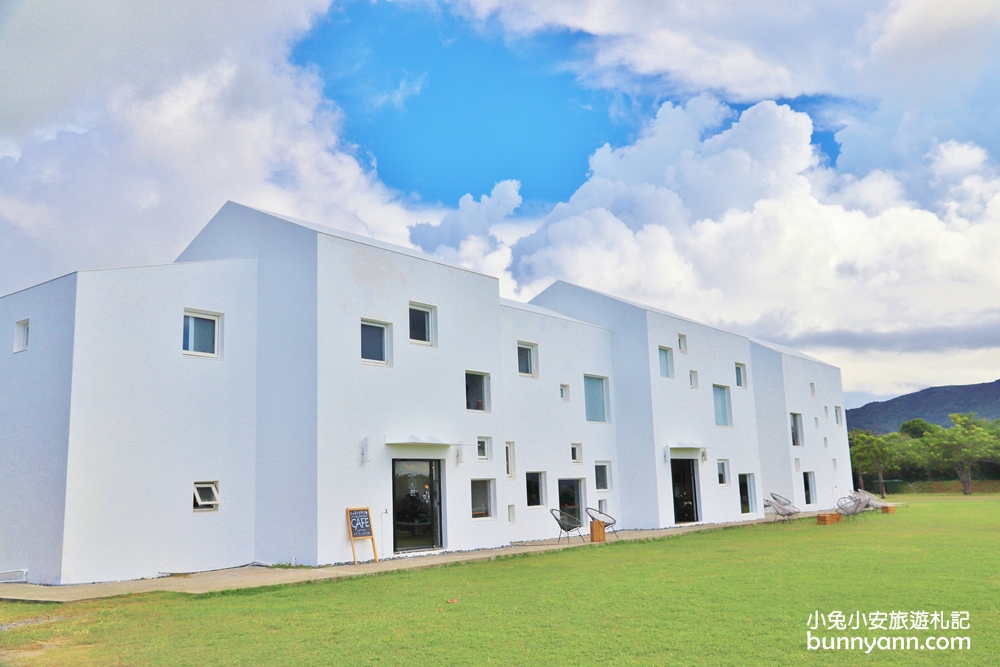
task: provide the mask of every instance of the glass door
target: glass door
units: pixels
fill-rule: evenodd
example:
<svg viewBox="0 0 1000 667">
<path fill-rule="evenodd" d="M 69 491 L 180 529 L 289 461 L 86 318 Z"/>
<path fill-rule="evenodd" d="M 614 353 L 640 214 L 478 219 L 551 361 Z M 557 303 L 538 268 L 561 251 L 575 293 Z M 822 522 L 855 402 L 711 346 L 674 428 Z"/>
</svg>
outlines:
<svg viewBox="0 0 1000 667">
<path fill-rule="evenodd" d="M 440 460 L 419 460 L 393 459 L 393 547 L 395 552 L 442 548 L 440 484 Z"/>
<path fill-rule="evenodd" d="M 582 512 L 583 512 L 580 480 L 576 479 L 558 479 L 559 507 L 560 510 L 575 517 L 582 522 Z"/>
</svg>

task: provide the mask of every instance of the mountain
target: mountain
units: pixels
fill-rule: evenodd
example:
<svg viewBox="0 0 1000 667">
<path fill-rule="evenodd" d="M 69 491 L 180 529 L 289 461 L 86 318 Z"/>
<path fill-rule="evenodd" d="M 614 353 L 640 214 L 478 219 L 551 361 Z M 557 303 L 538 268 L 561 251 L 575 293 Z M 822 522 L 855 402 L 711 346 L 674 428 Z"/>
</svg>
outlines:
<svg viewBox="0 0 1000 667">
<path fill-rule="evenodd" d="M 869 403 L 861 407 L 845 411 L 848 428 L 868 429 L 878 434 L 896 431 L 903 422 L 915 418 L 922 418 L 930 422 L 944 426 L 952 426 L 948 414 L 975 412 L 978 416 L 992 420 L 1000 418 L 1000 380 L 981 384 L 933 387 L 885 401 Z"/>
</svg>

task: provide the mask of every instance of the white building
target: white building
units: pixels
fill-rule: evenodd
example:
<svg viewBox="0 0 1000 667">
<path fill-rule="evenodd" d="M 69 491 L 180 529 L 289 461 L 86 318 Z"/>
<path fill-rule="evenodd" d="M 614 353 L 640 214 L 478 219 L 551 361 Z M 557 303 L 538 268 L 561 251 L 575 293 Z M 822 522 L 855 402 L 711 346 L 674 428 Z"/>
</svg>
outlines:
<svg viewBox="0 0 1000 667">
<path fill-rule="evenodd" d="M 370 507 L 380 556 L 490 547 L 557 535 L 553 507 L 582 516 L 585 506 L 606 510 L 625 528 L 658 528 L 685 522 L 719 522 L 763 518 L 763 497 L 774 491 L 809 510 L 829 508 L 852 488 L 839 370 L 804 355 L 559 281 L 527 305 L 500 299 L 497 280 L 407 249 L 228 203 L 172 265 L 79 272 L 0 298 L 0 319 L 14 340 L 12 354 L 0 354 L 0 571 L 27 569 L 30 582 L 61 584 L 138 578 L 235 566 L 252 562 L 322 564 L 351 560 L 345 508 Z"/>
</svg>

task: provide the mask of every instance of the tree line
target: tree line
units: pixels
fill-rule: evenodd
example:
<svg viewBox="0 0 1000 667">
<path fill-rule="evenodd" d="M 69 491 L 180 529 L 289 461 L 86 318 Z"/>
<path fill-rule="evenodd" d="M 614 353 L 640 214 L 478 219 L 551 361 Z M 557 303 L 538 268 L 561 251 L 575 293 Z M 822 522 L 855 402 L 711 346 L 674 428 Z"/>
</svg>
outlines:
<svg viewBox="0 0 1000 667">
<path fill-rule="evenodd" d="M 885 497 L 884 472 L 905 467 L 917 468 L 929 473 L 949 472 L 958 476 L 965 495 L 972 495 L 972 478 L 977 466 L 986 463 L 1000 463 L 1000 419 L 992 421 L 977 417 L 975 413 L 949 415 L 953 425 L 946 428 L 922 419 L 913 419 L 903 423 L 898 431 L 882 435 L 876 435 L 867 430 L 852 429 L 849 433 L 852 467 L 857 475 L 859 489 L 864 490 L 863 473 L 877 474 L 880 494 Z"/>
</svg>

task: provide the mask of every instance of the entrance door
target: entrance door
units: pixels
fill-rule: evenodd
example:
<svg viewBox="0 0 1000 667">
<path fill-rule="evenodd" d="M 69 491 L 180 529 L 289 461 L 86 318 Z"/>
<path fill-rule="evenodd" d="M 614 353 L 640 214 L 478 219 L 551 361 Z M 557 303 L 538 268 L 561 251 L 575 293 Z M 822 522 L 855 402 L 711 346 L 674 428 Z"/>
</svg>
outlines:
<svg viewBox="0 0 1000 667">
<path fill-rule="evenodd" d="M 675 523 L 694 522 L 698 520 L 698 513 L 695 482 L 695 461 L 691 459 L 671 459 L 671 471 L 672 475 Z"/>
<path fill-rule="evenodd" d="M 575 517 L 582 522 L 582 497 L 580 485 L 580 480 L 576 479 L 558 479 L 559 505 L 560 510 Z"/>
<path fill-rule="evenodd" d="M 440 487 L 440 460 L 415 460 L 393 459 L 393 543 L 395 552 L 442 548 Z"/>
</svg>

